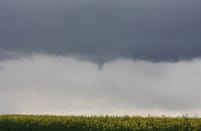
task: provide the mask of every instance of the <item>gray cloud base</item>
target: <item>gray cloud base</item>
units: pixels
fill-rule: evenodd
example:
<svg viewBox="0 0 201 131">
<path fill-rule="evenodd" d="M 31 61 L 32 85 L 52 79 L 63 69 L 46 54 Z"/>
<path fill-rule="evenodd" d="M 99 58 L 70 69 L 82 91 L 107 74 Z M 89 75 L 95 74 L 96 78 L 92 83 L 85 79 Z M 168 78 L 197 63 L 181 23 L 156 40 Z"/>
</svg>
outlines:
<svg viewBox="0 0 201 131">
<path fill-rule="evenodd" d="M 197 57 L 200 57 L 201 53 L 201 14 L 200 16 L 201 8 L 200 9 L 201 3 L 199 0 L 167 0 L 154 0 L 150 1 L 146 0 L 126 0 L 122 1 L 118 0 L 105 0 L 101 1 L 95 0 L 70 0 L 66 1 L 62 0 L 55 1 L 51 0 L 36 0 L 32 1 L 22 0 L 14 1 L 0 0 L 0 48 L 10 51 L 25 52 L 43 52 L 57 54 L 61 55 L 66 54 L 73 54 L 86 56 L 95 61 L 103 61 L 114 58 L 122 57 L 148 60 L 155 61 L 176 61 L 182 59 L 189 59 Z"/>
</svg>

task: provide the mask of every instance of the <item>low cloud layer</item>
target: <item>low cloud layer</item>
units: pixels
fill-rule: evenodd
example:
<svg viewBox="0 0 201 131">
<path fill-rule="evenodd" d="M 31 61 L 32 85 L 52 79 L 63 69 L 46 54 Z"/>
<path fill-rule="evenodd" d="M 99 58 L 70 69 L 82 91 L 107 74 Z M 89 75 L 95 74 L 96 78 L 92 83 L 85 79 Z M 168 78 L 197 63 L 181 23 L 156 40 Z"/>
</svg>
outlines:
<svg viewBox="0 0 201 131">
<path fill-rule="evenodd" d="M 89 61 L 76 59 L 75 57 L 69 56 L 57 56 L 46 54 L 37 54 L 28 57 L 24 56 L 17 59 L 9 59 L 0 61 L 0 113 L 36 113 L 45 114 L 49 113 L 58 114 L 87 114 L 91 115 L 94 114 L 99 115 L 103 114 L 120 115 L 128 114 L 137 115 L 146 115 L 149 113 L 156 115 L 166 114 L 167 115 L 181 115 L 185 113 L 192 115 L 198 115 L 201 111 L 201 87 L 200 89 L 201 81 L 200 82 L 201 73 L 200 69 L 201 63 L 201 59 L 195 59 L 191 61 L 182 61 L 174 63 L 165 62 L 155 63 L 145 61 L 120 58 L 110 62 L 106 62 L 100 70 L 97 64 Z"/>
</svg>

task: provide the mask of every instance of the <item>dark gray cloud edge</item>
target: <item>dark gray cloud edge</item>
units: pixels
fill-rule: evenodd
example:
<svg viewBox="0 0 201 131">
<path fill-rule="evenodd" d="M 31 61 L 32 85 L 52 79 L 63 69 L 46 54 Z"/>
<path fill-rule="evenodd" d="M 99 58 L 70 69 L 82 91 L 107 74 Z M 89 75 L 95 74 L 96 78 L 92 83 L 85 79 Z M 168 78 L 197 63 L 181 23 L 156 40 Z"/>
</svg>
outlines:
<svg viewBox="0 0 201 131">
<path fill-rule="evenodd" d="M 101 1 L 95 0 L 87 0 L 83 1 L 79 0 L 70 0 L 66 1 L 62 0 L 55 1 L 51 0 L 22 0 L 14 1 L 0 0 L 0 48 L 9 52 L 34 53 L 48 53 L 58 55 L 67 55 L 71 54 L 85 57 L 99 62 L 103 62 L 114 58 L 123 57 L 137 59 L 142 59 L 152 61 L 177 61 L 183 59 L 190 59 L 201 56 L 201 7 L 201 1 L 195 0 L 167 0 L 154 0 L 150 1 L 144 0 L 117 0 L 105 0 Z"/>
</svg>

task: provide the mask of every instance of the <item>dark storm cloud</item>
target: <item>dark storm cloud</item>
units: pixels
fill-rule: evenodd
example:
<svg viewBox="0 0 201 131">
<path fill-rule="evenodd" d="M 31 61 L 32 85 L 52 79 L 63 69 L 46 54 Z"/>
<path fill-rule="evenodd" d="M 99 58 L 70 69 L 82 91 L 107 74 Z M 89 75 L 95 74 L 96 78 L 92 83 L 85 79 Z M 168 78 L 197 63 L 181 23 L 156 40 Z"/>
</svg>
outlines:
<svg viewBox="0 0 201 131">
<path fill-rule="evenodd" d="M 76 54 L 85 56 L 99 61 L 119 57 L 125 57 L 150 60 L 172 60 L 187 59 L 201 56 L 201 1 L 197 0 L 141 0 L 104 0 L 100 1 L 96 0 L 56 0 L 58 1 L 50 0 L 0 0 L 0 47 L 7 51 L 24 52 L 43 52 L 57 54 Z"/>
<path fill-rule="evenodd" d="M 129 113 L 146 114 L 150 113 L 163 114 L 171 113 L 180 114 L 188 113 L 200 116 L 201 108 L 201 95 L 200 97 L 201 88 L 200 73 L 201 59 L 196 57 L 201 57 L 201 1 L 197 0 L 56 0 L 0 0 L 0 106 L 1 104 L 0 113 L 39 113 L 90 114 L 112 114 L 112 115 Z M 88 59 L 103 63 L 100 70 L 98 67 L 100 64 L 85 60 Z M 196 58 L 189 61 L 185 59 Z M 161 61 L 156 63 L 150 61 Z M 168 61 L 178 61 L 173 63 Z"/>
</svg>

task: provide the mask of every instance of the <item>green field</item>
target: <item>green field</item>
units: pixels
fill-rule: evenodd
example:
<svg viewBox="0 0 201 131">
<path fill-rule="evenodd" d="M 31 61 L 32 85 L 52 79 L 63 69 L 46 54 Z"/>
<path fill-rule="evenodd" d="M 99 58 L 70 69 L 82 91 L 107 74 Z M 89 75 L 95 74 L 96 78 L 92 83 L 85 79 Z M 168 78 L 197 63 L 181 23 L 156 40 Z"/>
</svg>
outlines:
<svg viewBox="0 0 201 131">
<path fill-rule="evenodd" d="M 29 115 L 0 115 L 0 131 L 201 131 L 201 118 L 176 117 L 175 118 L 167 117 L 132 117 L 126 116 L 122 117 L 102 116 L 104 117 L 88 116 L 49 116 L 45 115 L 41 116 Z"/>
</svg>

